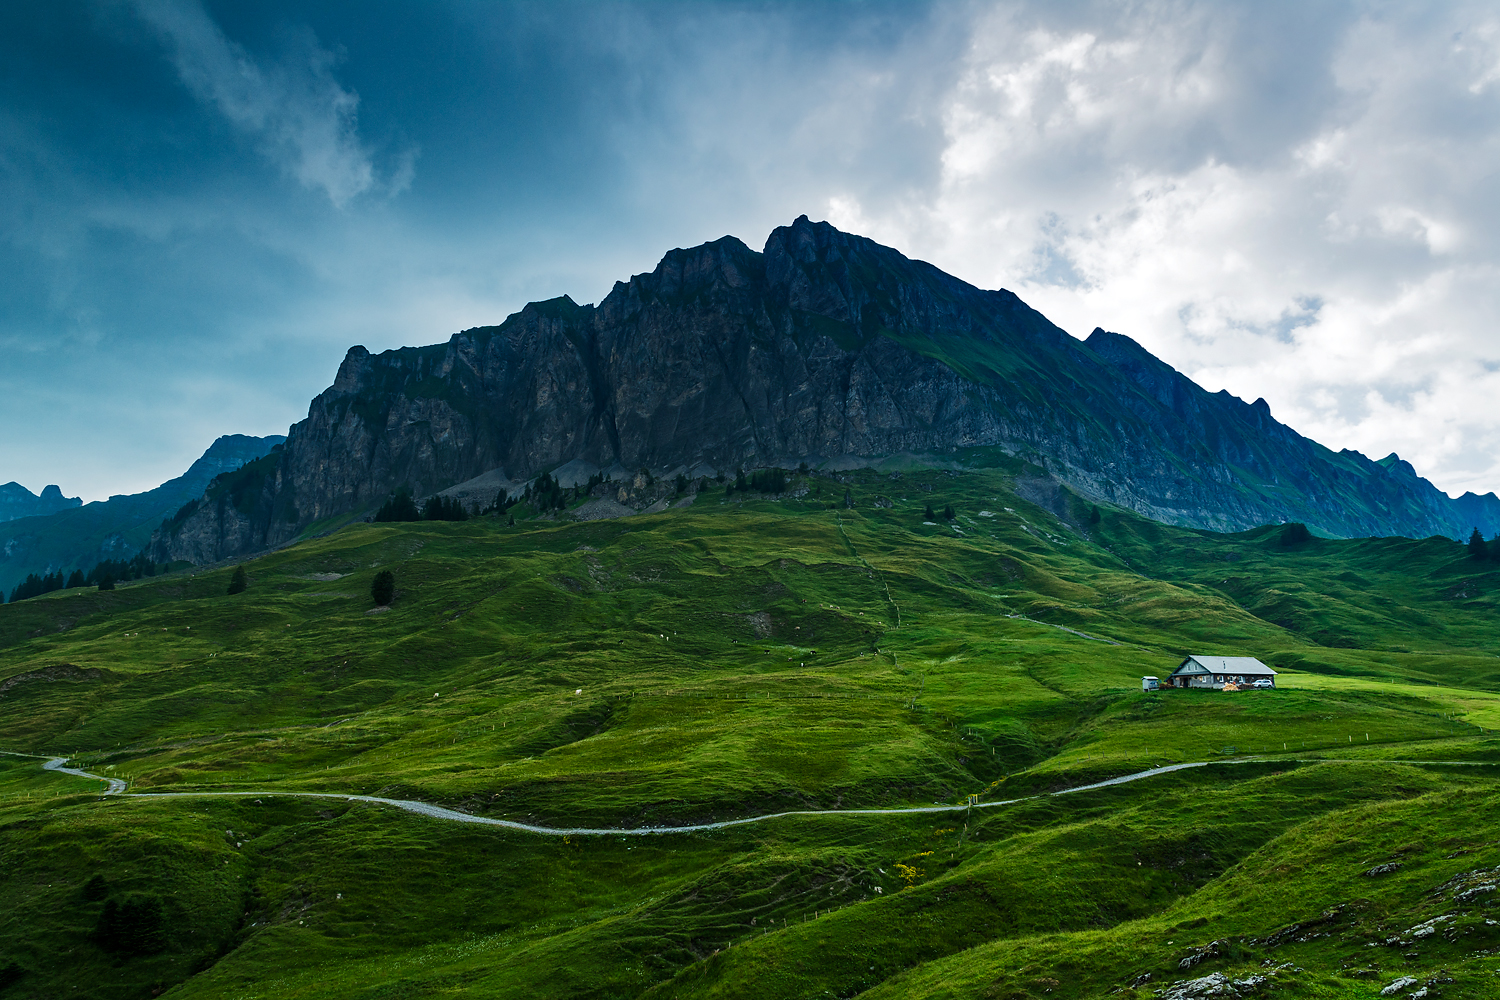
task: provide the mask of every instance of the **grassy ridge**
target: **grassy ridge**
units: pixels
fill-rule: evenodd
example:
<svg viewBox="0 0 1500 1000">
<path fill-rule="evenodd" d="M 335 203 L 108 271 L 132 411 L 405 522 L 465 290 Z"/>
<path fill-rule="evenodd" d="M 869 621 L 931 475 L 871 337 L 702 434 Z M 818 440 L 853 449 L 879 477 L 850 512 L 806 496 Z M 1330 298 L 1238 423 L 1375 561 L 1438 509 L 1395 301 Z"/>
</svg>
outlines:
<svg viewBox="0 0 1500 1000">
<path fill-rule="evenodd" d="M 690 508 L 610 522 L 476 521 L 351 526 L 250 562 L 248 592 L 226 596 L 230 567 L 97 592 L 55 594 L 0 609 L 0 750 L 63 755 L 142 790 L 337 791 L 417 798 L 500 818 L 631 827 L 807 808 L 998 801 L 1169 763 L 1263 756 L 1283 763 L 1203 770 L 951 818 L 806 818 L 691 836 L 557 840 L 445 824 L 372 805 L 278 798 L 97 801 L 97 783 L 41 772 L 23 757 L 0 757 L 1 969 L 15 962 L 14 995 L 141 996 L 172 986 L 182 996 L 643 996 L 845 996 L 876 987 L 922 995 L 1102 995 L 1125 981 L 1095 951 L 1125 943 L 1159 979 L 1175 961 L 1157 933 L 1185 920 L 1219 920 L 1227 884 L 1255 897 L 1220 933 L 1255 937 L 1339 901 L 1339 879 L 1284 895 L 1236 874 L 1269 851 L 1326 858 L 1325 822 L 1385 823 L 1383 808 L 1424 795 L 1434 831 L 1479 807 L 1490 769 L 1417 767 L 1400 760 L 1497 760 L 1486 731 L 1500 720 L 1493 571 L 1447 540 L 1318 540 L 1287 548 L 1275 529 L 1216 536 L 1090 508 L 1014 463 L 977 471 L 854 472 L 839 483 L 816 477 L 779 499 L 702 494 Z M 1276 693 L 1140 692 L 1141 674 L 1166 675 L 1185 651 L 1257 655 L 1284 670 Z M 101 945 L 104 906 L 160 898 L 162 950 Z M 399 592 L 389 611 L 371 611 L 369 582 L 382 567 L 395 569 Z M 1315 943 L 1301 964 L 1334 974 L 1343 958 Z M 1388 880 L 1390 914 L 1414 907 L 1412 885 Z M 923 523 L 924 504 L 957 509 L 956 522 Z"/>
</svg>

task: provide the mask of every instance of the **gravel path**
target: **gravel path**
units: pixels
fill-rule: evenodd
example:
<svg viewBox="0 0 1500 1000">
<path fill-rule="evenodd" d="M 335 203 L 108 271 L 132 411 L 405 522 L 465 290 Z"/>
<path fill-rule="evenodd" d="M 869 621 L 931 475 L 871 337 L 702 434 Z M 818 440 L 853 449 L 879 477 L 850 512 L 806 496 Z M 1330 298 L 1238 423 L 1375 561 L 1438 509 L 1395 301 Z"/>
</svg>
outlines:
<svg viewBox="0 0 1500 1000">
<path fill-rule="evenodd" d="M 1175 771 L 1226 762 L 1210 761 L 1169 765 L 1061 791 L 968 805 L 939 805 L 914 807 L 814 810 L 793 810 L 723 821 L 677 826 L 618 828 L 573 827 L 557 828 L 473 815 L 419 801 L 353 794 L 286 791 L 282 790 L 134 793 L 125 791 L 126 783 L 121 779 L 109 778 L 65 766 L 67 757 L 47 759 L 44 769 L 108 782 L 104 795 L 141 800 L 180 798 L 275 797 L 319 798 L 387 805 L 420 815 L 442 820 L 497 827 L 547 836 L 632 836 L 711 831 L 791 817 L 928 814 L 964 812 L 971 809 L 988 809 L 1051 796 L 1068 794 L 1127 783 Z"/>
<path fill-rule="evenodd" d="M 68 758 L 56 757 L 42 764 L 43 769 L 108 782 L 104 795 L 145 801 L 176 798 L 273 797 L 321 798 L 386 805 L 435 819 L 503 828 L 546 836 L 634 836 L 712 831 L 791 817 L 890 815 L 952 813 L 995 808 L 1027 801 L 1110 787 L 1183 770 L 1218 764 L 1246 764 L 1266 762 L 1261 758 L 1181 763 L 1159 767 L 1060 791 L 967 805 L 940 805 L 913 807 L 813 810 L 792 810 L 730 820 L 688 825 L 626 828 L 550 827 L 473 815 L 424 802 L 355 794 L 287 791 L 283 790 L 134 793 L 125 791 L 127 782 L 64 766 Z M 1289 760 L 1285 763 L 1378 763 L 1494 765 L 1489 762 L 1447 761 L 1392 761 L 1317 758 L 1305 760 Z"/>
</svg>

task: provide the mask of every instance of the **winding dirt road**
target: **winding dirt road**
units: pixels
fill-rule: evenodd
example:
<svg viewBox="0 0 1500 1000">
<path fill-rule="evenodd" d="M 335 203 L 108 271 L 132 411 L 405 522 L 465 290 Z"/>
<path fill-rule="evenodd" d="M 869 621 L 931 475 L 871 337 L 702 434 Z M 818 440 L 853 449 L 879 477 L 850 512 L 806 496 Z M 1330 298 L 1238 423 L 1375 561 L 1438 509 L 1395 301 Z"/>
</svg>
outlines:
<svg viewBox="0 0 1500 1000">
<path fill-rule="evenodd" d="M 64 766 L 68 757 L 46 759 L 42 769 L 107 782 L 104 795 L 144 801 L 174 798 L 273 797 L 322 798 L 387 805 L 420 815 L 442 820 L 497 827 L 546 836 L 636 836 L 711 831 L 791 817 L 928 814 L 961 812 L 999 807 L 1030 800 L 1080 792 L 1127 783 L 1175 771 L 1206 766 L 1213 763 L 1248 763 L 1252 761 L 1209 761 L 1169 765 L 1061 791 L 968 805 L 940 805 L 916 807 L 814 810 L 793 810 L 723 821 L 677 826 L 622 828 L 596 828 L 586 827 L 556 828 L 472 815 L 425 802 L 355 794 L 306 792 L 280 790 L 135 793 L 125 791 L 127 782 Z"/>
<path fill-rule="evenodd" d="M 1129 783 L 1177 771 L 1214 765 L 1264 763 L 1264 758 L 1193 762 L 1168 765 L 1064 790 L 974 804 L 886 808 L 811 810 L 792 810 L 730 820 L 688 825 L 624 828 L 602 828 L 582 827 L 556 828 L 473 815 L 424 802 L 356 794 L 307 792 L 280 790 L 135 793 L 126 791 L 126 782 L 66 766 L 67 757 L 48 758 L 41 766 L 45 770 L 102 781 L 108 785 L 102 795 L 142 801 L 174 798 L 277 797 L 318 798 L 381 804 L 440 820 L 503 828 L 545 836 L 638 836 L 711 831 L 793 817 L 931 814 L 990 809 L 1022 802 L 1076 793 Z M 1500 762 L 1423 760 L 1293 759 L 1285 763 L 1396 763 L 1422 765 L 1500 766 Z M 11 754 L 7 755 L 36 757 L 28 754 Z"/>
</svg>

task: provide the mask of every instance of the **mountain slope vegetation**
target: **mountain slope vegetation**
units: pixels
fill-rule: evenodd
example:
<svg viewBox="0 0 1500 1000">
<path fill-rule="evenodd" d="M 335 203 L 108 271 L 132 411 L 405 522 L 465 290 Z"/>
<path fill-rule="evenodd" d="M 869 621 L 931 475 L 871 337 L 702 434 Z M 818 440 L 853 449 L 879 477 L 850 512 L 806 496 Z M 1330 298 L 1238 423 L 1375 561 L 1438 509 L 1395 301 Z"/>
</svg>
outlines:
<svg viewBox="0 0 1500 1000">
<path fill-rule="evenodd" d="M 6 997 L 806 996 L 1147 997 L 1164 983 L 1219 974 L 1287 996 L 1369 997 L 1400 974 L 1440 981 L 1444 997 L 1489 997 L 1493 982 L 1494 762 L 1500 762 L 1500 671 L 1493 651 L 1500 569 L 1448 539 L 1313 539 L 1288 546 L 1281 526 L 1228 534 L 1166 526 L 1077 496 L 1033 466 L 995 456 L 966 470 L 913 468 L 790 475 L 785 494 L 735 493 L 702 479 L 664 512 L 590 522 L 520 504 L 499 517 L 351 525 L 246 562 L 247 590 L 229 595 L 230 565 L 95 591 L 53 594 L 0 609 L 0 890 L 0 960 Z M 946 812 L 800 815 L 693 833 L 552 836 L 449 822 L 370 801 L 297 796 L 309 792 L 419 800 L 471 814 L 548 826 L 637 830 L 806 810 L 951 806 Z M 1168 674 L 1185 652 L 1258 656 L 1281 671 L 1275 692 L 1141 691 L 1140 676 Z M 38 767 L 49 755 L 152 795 L 102 796 L 101 782 Z M 1178 762 L 1205 765 L 1069 795 L 1050 793 Z M 368 594 L 378 572 L 394 572 L 397 594 L 384 610 Z"/>
</svg>

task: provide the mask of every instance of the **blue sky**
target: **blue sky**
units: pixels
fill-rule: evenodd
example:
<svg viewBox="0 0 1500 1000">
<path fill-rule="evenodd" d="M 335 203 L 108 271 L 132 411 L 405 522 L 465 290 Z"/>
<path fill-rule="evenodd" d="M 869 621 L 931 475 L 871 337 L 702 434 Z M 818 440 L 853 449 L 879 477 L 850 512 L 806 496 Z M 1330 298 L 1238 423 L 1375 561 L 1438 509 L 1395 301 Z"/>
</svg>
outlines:
<svg viewBox="0 0 1500 1000">
<path fill-rule="evenodd" d="M 374 350 L 435 342 L 557 293 L 591 302 L 671 249 L 733 233 L 757 248 L 769 230 L 803 213 L 873 237 L 985 287 L 1009 287 L 1079 337 L 1098 325 L 1131 335 L 1208 387 L 1268 399 L 1277 417 L 1330 446 L 1401 454 L 1447 491 L 1500 488 L 1500 339 L 1494 331 L 1500 272 L 1500 21 L 1491 5 L 1144 3 L 229 3 L 82 1 L 0 7 L 0 477 L 91 499 L 148 488 L 179 473 L 220 433 L 286 433 L 355 342 Z"/>
</svg>

